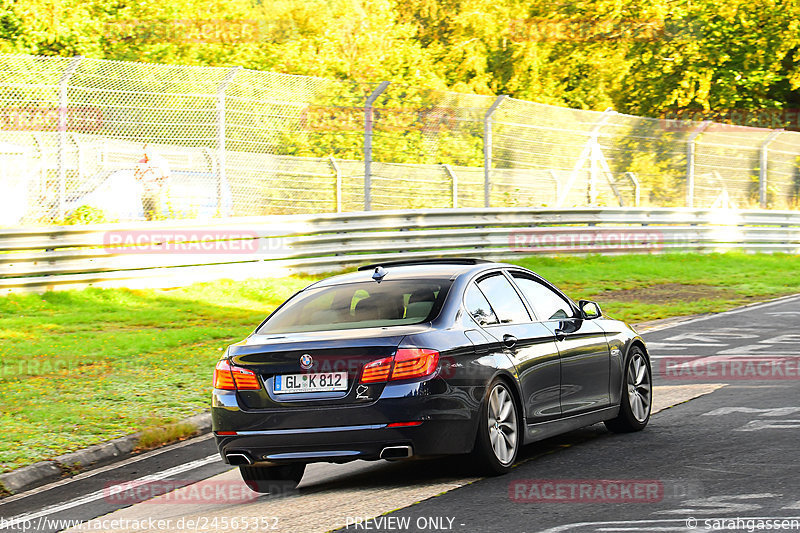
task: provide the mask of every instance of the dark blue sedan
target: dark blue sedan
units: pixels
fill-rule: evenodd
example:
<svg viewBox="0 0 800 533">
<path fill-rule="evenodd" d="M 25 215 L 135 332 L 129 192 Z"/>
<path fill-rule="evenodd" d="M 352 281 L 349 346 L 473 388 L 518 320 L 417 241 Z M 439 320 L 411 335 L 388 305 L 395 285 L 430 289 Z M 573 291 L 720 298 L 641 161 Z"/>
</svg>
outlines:
<svg viewBox="0 0 800 533">
<path fill-rule="evenodd" d="M 605 317 L 596 303 L 584 300 L 575 303 L 543 278 L 522 267 L 473 259 L 442 259 L 382 263 L 316 282 L 285 301 L 246 339 L 229 347 L 215 368 L 212 404 L 213 428 L 220 453 L 227 463 L 239 466 L 244 480 L 254 491 L 271 492 L 278 483 L 297 485 L 308 463 L 387 459 L 391 460 L 447 454 L 472 454 L 469 463 L 487 474 L 503 474 L 511 468 L 522 445 L 601 421 L 614 432 L 638 431 L 648 424 L 651 402 L 651 368 L 644 341 L 625 323 Z"/>
</svg>

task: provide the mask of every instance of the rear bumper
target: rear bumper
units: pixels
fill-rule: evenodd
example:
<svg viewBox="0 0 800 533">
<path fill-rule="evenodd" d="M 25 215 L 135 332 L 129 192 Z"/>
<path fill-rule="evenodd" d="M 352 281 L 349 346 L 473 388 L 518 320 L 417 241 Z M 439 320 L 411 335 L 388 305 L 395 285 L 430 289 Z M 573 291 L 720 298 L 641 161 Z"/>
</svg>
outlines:
<svg viewBox="0 0 800 533">
<path fill-rule="evenodd" d="M 247 456 L 252 463 L 263 462 L 346 462 L 358 459 L 375 460 L 382 458 L 382 452 L 388 448 L 409 446 L 409 456 L 419 456 L 464 453 L 469 452 L 472 446 L 471 440 L 466 438 L 469 427 L 467 423 L 430 421 L 414 427 L 389 428 L 384 425 L 368 426 L 315 428 L 318 430 L 299 433 L 290 431 L 262 434 L 255 432 L 243 435 L 229 436 L 214 435 L 221 455 L 227 463 L 229 454 L 241 454 Z M 469 446 L 464 445 L 469 440 Z"/>
<path fill-rule="evenodd" d="M 247 457 L 251 463 L 268 462 L 345 462 L 358 459 L 377 460 L 386 448 L 408 446 L 412 456 L 423 456 L 467 453 L 472 449 L 476 430 L 474 414 L 480 403 L 464 390 L 444 390 L 435 394 L 424 382 L 388 385 L 379 399 L 369 405 L 318 407 L 304 409 L 244 410 L 239 407 L 233 392 L 215 390 L 212 411 L 212 423 L 218 448 L 223 459 L 228 463 L 230 454 L 240 454 Z M 422 422 L 414 426 L 389 427 L 391 423 Z M 483 391 L 475 391 L 480 399 Z M 234 431 L 234 435 L 219 434 Z"/>
</svg>

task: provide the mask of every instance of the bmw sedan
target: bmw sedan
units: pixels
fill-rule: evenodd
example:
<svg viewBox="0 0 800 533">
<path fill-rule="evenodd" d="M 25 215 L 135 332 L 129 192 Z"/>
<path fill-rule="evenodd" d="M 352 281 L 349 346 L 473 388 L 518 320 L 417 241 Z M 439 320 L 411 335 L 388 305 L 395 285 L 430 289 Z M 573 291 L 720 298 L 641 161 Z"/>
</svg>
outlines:
<svg viewBox="0 0 800 533">
<path fill-rule="evenodd" d="M 652 398 L 650 361 L 642 338 L 627 324 L 604 316 L 596 302 L 572 300 L 545 279 L 522 267 L 473 259 L 386 262 L 316 282 L 291 297 L 266 318 L 248 338 L 229 347 L 214 369 L 212 408 L 213 430 L 222 460 L 239 467 L 244 480 L 254 491 L 269 492 L 279 483 L 297 485 L 308 463 L 387 459 L 392 460 L 448 454 L 471 454 L 470 464 L 487 474 L 503 474 L 512 467 L 522 445 L 602 421 L 613 432 L 641 431 L 648 423 Z"/>
</svg>

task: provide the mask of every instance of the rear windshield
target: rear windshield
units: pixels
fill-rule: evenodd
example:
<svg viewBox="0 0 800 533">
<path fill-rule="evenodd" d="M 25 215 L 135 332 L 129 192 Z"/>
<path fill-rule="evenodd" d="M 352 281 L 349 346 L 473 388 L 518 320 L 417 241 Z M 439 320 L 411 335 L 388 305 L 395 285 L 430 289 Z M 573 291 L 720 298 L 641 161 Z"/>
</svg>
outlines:
<svg viewBox="0 0 800 533">
<path fill-rule="evenodd" d="M 276 312 L 257 330 L 256 334 L 269 334 L 379 327 L 422 323 L 434 319 L 438 314 L 451 284 L 450 280 L 418 280 L 373 281 L 309 289 L 295 296 Z"/>
</svg>

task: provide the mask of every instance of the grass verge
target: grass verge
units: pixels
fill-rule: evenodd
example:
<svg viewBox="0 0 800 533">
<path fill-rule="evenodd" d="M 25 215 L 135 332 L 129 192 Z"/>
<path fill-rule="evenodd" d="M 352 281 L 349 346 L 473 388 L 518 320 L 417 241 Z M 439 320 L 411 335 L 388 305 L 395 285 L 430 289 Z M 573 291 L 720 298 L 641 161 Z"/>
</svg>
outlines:
<svg viewBox="0 0 800 533">
<path fill-rule="evenodd" d="M 244 282 L 221 281 L 168 290 L 95 289 L 0 297 L 0 426 L 0 473 L 137 431 L 147 435 L 147 447 L 181 437 L 181 431 L 167 430 L 163 426 L 208 408 L 211 369 L 226 344 L 245 337 L 276 305 L 317 277 L 296 276 L 279 279 L 252 280 Z M 634 323 L 658 318 L 720 311 L 743 304 L 800 291 L 800 256 L 724 254 L 669 254 L 659 255 L 520 258 L 516 263 L 533 269 L 564 289 L 571 297 L 599 300 L 605 313 Z"/>
</svg>

